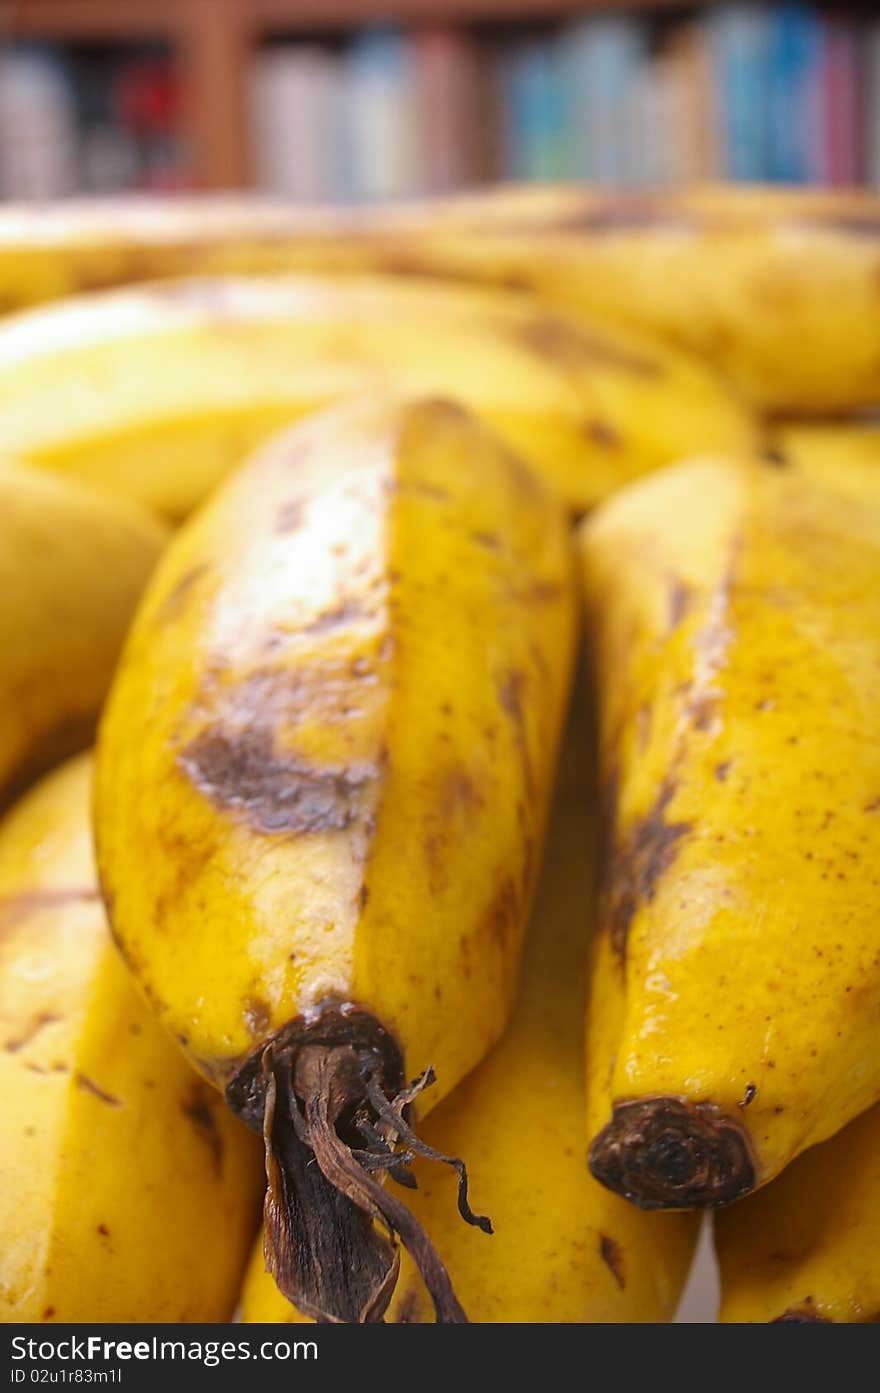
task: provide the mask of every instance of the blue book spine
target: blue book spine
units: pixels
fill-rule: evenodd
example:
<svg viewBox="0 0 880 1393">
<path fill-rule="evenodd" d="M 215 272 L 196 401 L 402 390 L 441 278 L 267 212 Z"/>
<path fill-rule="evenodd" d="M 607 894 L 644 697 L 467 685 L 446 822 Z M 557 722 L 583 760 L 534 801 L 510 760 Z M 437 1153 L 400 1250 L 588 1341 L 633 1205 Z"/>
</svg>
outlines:
<svg viewBox="0 0 880 1393">
<path fill-rule="evenodd" d="M 505 109 L 504 114 L 505 176 L 514 180 L 537 181 L 563 179 L 570 173 L 570 147 L 564 92 L 557 51 L 552 39 L 536 39 L 514 45 L 507 53 L 502 70 L 502 90 Z"/>
<path fill-rule="evenodd" d="M 631 113 L 635 90 L 648 51 L 645 25 L 634 16 L 594 15 L 572 23 L 564 32 L 563 50 L 568 119 L 575 175 L 585 180 L 627 184 L 635 175 L 637 162 L 633 158 Z"/>
<path fill-rule="evenodd" d="M 769 14 L 758 6 L 734 4 L 709 13 L 706 21 L 717 103 L 718 143 L 725 175 L 735 180 L 759 181 L 768 176 L 769 72 Z"/>
<path fill-rule="evenodd" d="M 821 176 L 821 154 L 819 128 L 819 110 L 822 57 L 822 30 L 818 14 L 810 7 L 799 4 L 782 4 L 773 14 L 770 21 L 769 178 L 781 182 L 800 183 L 817 181 Z"/>
</svg>

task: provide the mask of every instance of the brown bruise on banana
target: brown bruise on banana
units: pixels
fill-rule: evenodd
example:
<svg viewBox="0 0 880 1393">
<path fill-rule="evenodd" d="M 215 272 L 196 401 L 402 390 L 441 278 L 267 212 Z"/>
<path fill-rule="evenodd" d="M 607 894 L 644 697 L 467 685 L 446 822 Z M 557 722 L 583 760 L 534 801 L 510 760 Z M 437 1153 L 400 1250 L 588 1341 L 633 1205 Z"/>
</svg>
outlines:
<svg viewBox="0 0 880 1393">
<path fill-rule="evenodd" d="M 599 1252 L 601 1257 L 620 1289 L 625 1291 L 626 1283 L 623 1249 L 617 1241 L 602 1232 L 599 1236 Z"/>
<path fill-rule="evenodd" d="M 754 1188 L 756 1176 L 748 1142 L 742 1128 L 712 1102 L 694 1102 L 668 1097 L 617 1102 L 614 1106 L 611 1120 L 594 1139 L 589 1152 L 589 1169 L 596 1179 L 643 1210 L 716 1208 L 733 1202 Z"/>
<path fill-rule="evenodd" d="M 609 828 L 613 829 L 610 854 L 605 861 L 607 869 L 600 899 L 599 929 L 609 933 L 613 947 L 621 962 L 625 961 L 629 928 L 640 907 L 654 898 L 659 882 L 674 860 L 680 840 L 692 832 L 692 825 L 685 821 L 666 821 L 666 812 L 675 795 L 675 784 L 668 780 L 659 791 L 654 806 L 623 833 L 617 831 L 616 783 L 612 781 L 605 799 Z"/>
<path fill-rule="evenodd" d="M 519 338 L 530 351 L 542 359 L 552 362 L 564 371 L 580 374 L 588 372 L 598 364 L 642 378 L 658 378 L 664 370 L 657 360 L 644 354 L 629 350 L 597 333 L 548 315 L 530 320 L 519 330 Z"/>
<path fill-rule="evenodd" d="M 196 1081 L 188 1098 L 181 1103 L 182 1112 L 190 1121 L 198 1134 L 208 1147 L 215 1170 L 221 1173 L 223 1166 L 223 1140 L 216 1116 L 217 1096 L 215 1091 L 200 1081 Z"/>
</svg>

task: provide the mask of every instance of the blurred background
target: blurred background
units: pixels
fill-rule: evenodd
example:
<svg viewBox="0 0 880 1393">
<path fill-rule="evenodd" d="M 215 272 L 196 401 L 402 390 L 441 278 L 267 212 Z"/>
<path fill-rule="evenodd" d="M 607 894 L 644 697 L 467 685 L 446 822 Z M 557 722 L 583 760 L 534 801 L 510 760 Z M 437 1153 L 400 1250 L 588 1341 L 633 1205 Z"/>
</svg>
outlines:
<svg viewBox="0 0 880 1393">
<path fill-rule="evenodd" d="M 305 200 L 355 202 L 412 196 L 501 180 L 584 180 L 629 185 L 718 178 L 880 186 L 880 8 L 877 3 L 678 3 L 674 0 L 621 0 L 594 6 L 590 0 L 390 0 L 384 7 L 362 0 L 5 0 L 0 0 L 0 198 L 41 198 L 132 190 L 251 188 Z"/>
</svg>

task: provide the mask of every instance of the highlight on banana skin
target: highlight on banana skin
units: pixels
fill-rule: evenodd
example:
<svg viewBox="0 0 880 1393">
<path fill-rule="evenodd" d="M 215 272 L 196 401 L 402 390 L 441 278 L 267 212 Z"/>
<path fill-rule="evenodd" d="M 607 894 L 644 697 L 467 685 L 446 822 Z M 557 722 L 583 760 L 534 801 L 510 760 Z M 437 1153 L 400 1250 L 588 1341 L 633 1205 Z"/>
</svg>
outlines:
<svg viewBox="0 0 880 1393">
<path fill-rule="evenodd" d="M 873 311 L 880 260 L 880 201 L 869 193 L 706 187 L 639 195 L 562 187 L 510 188 L 359 214 L 193 197 L 138 218 L 123 202 L 0 211 L 0 669 L 0 1317 L 2 1322 L 653 1323 L 674 1320 L 684 1295 L 716 1280 L 693 1256 L 708 1211 L 721 1305 L 702 1314 L 728 1322 L 868 1322 L 880 1319 L 875 1213 L 880 1203 L 880 425 L 880 320 Z M 797 314 L 755 291 L 775 279 Z"/>
</svg>

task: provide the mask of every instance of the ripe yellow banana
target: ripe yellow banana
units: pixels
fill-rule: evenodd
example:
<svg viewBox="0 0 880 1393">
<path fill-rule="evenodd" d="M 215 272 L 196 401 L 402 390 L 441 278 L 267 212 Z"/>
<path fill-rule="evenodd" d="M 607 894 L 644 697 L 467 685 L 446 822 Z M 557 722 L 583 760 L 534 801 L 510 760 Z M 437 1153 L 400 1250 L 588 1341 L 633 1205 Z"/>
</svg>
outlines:
<svg viewBox="0 0 880 1393">
<path fill-rule="evenodd" d="M 0 214 L 0 302 L 8 309 L 88 288 L 177 274 L 332 269 L 384 270 L 527 287 L 572 311 L 607 315 L 689 348 L 725 371 L 747 398 L 771 410 L 814 412 L 880 403 L 880 332 L 873 306 L 880 263 L 880 199 L 865 192 L 718 186 L 613 194 L 576 187 L 511 187 L 371 213 L 310 212 L 280 203 L 234 200 L 82 205 L 35 212 L 16 207 Z"/>
<path fill-rule="evenodd" d="M 0 324 L 0 447 L 26 462 L 82 476 L 178 518 L 185 514 L 249 448 L 284 423 L 360 390 L 450 395 L 470 406 L 551 483 L 574 510 L 581 511 L 624 480 L 691 451 L 747 448 L 754 440 L 754 424 L 710 370 L 688 356 L 622 332 L 567 318 L 512 292 L 370 277 L 345 279 L 313 277 L 197 280 L 101 294 L 13 317 Z"/>
<path fill-rule="evenodd" d="M 880 324 L 874 310 L 880 262 L 880 198 L 870 193 L 709 186 L 647 194 L 601 194 L 576 187 L 500 194 L 482 201 L 471 197 L 440 211 L 427 206 L 420 226 L 412 219 L 376 236 L 375 266 L 525 288 L 570 311 L 604 315 L 688 348 L 722 370 L 749 401 L 768 411 L 810 413 L 880 404 Z"/>
<path fill-rule="evenodd" d="M 575 625 L 570 546 L 564 516 L 550 493 L 472 417 L 442 400 L 405 405 L 362 400 L 300 426 L 238 473 L 170 544 L 136 620 L 102 723 L 96 800 L 99 862 L 115 935 L 162 1017 L 237 1113 L 266 1134 L 269 1255 L 279 1286 L 308 1313 L 330 1319 L 380 1319 L 394 1284 L 397 1260 L 374 1219 L 416 1251 L 443 1320 L 461 1317 L 445 1272 L 401 1202 L 373 1179 L 374 1170 L 397 1166 L 388 1144 L 403 1127 L 398 1110 L 414 1096 L 403 1081 L 431 1065 L 439 1079 L 424 1105 L 445 1095 L 480 1059 L 502 1032 L 515 991 L 520 943 L 540 857 L 547 800 L 566 695 Z"/>
<path fill-rule="evenodd" d="M 0 461 L 0 806 L 8 801 L 16 789 L 61 758 L 88 743 L 120 649 L 141 590 L 165 540 L 165 527 L 127 504 L 80 484 Z"/>
<path fill-rule="evenodd" d="M 880 422 L 854 420 L 822 423 L 790 422 L 777 426 L 769 439 L 769 458 L 781 464 L 791 463 L 831 481 L 852 469 L 859 478 L 869 467 L 880 472 Z"/>
<path fill-rule="evenodd" d="M 880 1316 L 880 1270 L 876 1259 L 880 1244 L 880 1107 L 873 1107 L 832 1138 L 806 1152 L 760 1193 L 715 1218 L 715 1233 L 722 1280 L 721 1320 L 727 1322 L 876 1322 Z"/>
<path fill-rule="evenodd" d="M 696 1215 L 643 1215 L 596 1183 L 584 1167 L 582 1018 L 584 992 L 582 967 L 592 894 L 593 832 L 588 726 L 583 705 L 577 705 L 564 743 L 545 860 L 526 946 L 521 994 L 509 1028 L 492 1053 L 426 1121 L 426 1141 L 441 1153 L 468 1156 L 472 1194 L 492 1217 L 494 1235 L 489 1242 L 476 1242 L 456 1217 L 447 1182 L 423 1166 L 411 1205 L 447 1263 L 456 1289 L 473 1321 L 518 1323 L 663 1321 L 672 1317 L 683 1286 L 696 1237 Z M 261 1242 L 256 1245 L 242 1295 L 244 1321 L 302 1321 L 266 1273 Z M 404 1259 L 399 1283 L 386 1320 L 424 1322 L 434 1318 L 414 1265 Z"/>
<path fill-rule="evenodd" d="M 589 1035 L 591 1166 L 597 1178 L 645 1208 L 725 1204 L 770 1179 L 805 1148 L 829 1136 L 880 1097 L 876 1025 L 880 1002 L 880 884 L 880 708 L 875 697 L 880 650 L 880 476 L 875 468 L 849 469 L 826 481 L 793 467 L 706 460 L 677 467 L 618 494 L 583 529 L 582 547 L 601 702 L 601 761 L 609 808 L 601 927 L 596 942 Z"/>
<path fill-rule="evenodd" d="M 91 758 L 82 755 L 40 783 L 0 826 L 0 1095 L 4 1101 L 0 1150 L 0 1321 L 212 1321 L 230 1318 L 258 1211 L 260 1159 L 252 1137 L 233 1120 L 144 1007 L 110 939 L 96 883 L 89 817 Z"/>
</svg>

